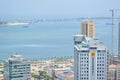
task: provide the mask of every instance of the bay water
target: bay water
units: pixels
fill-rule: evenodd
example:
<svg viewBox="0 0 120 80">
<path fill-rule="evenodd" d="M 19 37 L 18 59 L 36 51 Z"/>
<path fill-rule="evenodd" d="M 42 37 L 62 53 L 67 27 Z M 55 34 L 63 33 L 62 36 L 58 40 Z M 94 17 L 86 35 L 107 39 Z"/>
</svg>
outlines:
<svg viewBox="0 0 120 80">
<path fill-rule="evenodd" d="M 51 57 L 58 57 L 69 56 L 73 56 L 74 54 L 74 43 L 73 36 L 77 34 L 80 34 L 80 23 L 83 21 L 70 21 L 68 22 L 49 22 L 33 23 L 26 26 L 21 25 L 23 26 L 18 25 L 14 26 L 0 26 L 0 60 L 5 59 L 6 59 L 10 56 L 17 53 L 18 54 L 19 54 L 26 58 L 31 59 L 35 59 Z M 109 50 L 111 53 L 112 31 L 112 26 L 106 23 L 111 23 L 111 20 L 92 20 L 95 22 L 96 26 L 96 37 L 98 37 L 106 46 Z M 118 21 L 115 21 L 114 30 L 114 54 L 116 54 L 117 56 L 118 32 Z"/>
</svg>

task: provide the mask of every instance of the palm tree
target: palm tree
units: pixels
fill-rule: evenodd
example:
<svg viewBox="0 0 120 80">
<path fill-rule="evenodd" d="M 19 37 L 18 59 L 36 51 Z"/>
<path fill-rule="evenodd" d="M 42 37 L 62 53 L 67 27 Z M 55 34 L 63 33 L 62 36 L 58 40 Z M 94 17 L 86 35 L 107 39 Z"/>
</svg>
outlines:
<svg viewBox="0 0 120 80">
<path fill-rule="evenodd" d="M 71 60 L 73 57 L 74 56 L 70 56 Z"/>
<path fill-rule="evenodd" d="M 51 57 L 51 60 L 53 60 L 53 57 Z"/>
<path fill-rule="evenodd" d="M 64 56 L 64 59 L 68 58 L 66 57 L 68 56 Z"/>
<path fill-rule="evenodd" d="M 54 58 L 56 61 L 56 56 Z"/>
<path fill-rule="evenodd" d="M 49 57 L 47 57 L 47 60 L 49 60 Z"/>
<path fill-rule="evenodd" d="M 67 59 L 69 59 L 69 56 L 67 56 Z"/>
</svg>

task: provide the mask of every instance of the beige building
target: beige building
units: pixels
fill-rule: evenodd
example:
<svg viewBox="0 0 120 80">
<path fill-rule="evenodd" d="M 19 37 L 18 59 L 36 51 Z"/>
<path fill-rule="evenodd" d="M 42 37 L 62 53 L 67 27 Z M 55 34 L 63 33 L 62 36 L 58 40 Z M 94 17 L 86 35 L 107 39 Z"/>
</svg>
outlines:
<svg viewBox="0 0 120 80">
<path fill-rule="evenodd" d="M 0 80 L 4 80 L 3 73 L 3 68 L 4 68 L 3 64 L 0 63 Z"/>
<path fill-rule="evenodd" d="M 81 35 L 85 35 L 86 37 L 90 37 L 91 38 L 95 37 L 95 23 L 92 21 L 85 21 L 81 23 Z"/>
<path fill-rule="evenodd" d="M 4 80 L 3 74 L 0 74 L 0 80 Z"/>
<path fill-rule="evenodd" d="M 119 80 L 120 80 L 120 64 L 117 65 L 116 74 L 116 79 Z"/>
</svg>

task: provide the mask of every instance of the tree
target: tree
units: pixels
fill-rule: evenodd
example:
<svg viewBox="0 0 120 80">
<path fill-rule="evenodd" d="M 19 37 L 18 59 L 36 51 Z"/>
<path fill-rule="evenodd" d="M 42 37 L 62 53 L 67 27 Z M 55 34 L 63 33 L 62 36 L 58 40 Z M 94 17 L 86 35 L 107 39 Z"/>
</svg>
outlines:
<svg viewBox="0 0 120 80">
<path fill-rule="evenodd" d="M 39 75 L 42 76 L 46 76 L 47 74 L 47 72 L 45 71 L 38 71 Z"/>
<path fill-rule="evenodd" d="M 31 73 L 32 77 L 36 79 L 40 79 L 40 76 L 36 74 L 32 73 L 32 75 Z"/>
</svg>

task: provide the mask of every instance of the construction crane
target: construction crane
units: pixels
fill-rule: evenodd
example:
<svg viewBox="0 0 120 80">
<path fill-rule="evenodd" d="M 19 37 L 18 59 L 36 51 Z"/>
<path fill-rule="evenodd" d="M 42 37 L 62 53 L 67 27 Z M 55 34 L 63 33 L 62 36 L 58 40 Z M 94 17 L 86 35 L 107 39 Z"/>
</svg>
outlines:
<svg viewBox="0 0 120 80">
<path fill-rule="evenodd" d="M 111 11 L 112 15 L 112 39 L 111 52 L 111 58 L 109 58 L 113 60 L 114 56 L 113 50 L 114 46 L 114 9 L 110 9 L 109 11 Z"/>
<path fill-rule="evenodd" d="M 108 11 L 111 11 L 112 15 L 112 39 L 111 52 L 111 58 L 113 61 L 114 57 L 114 51 L 113 53 L 114 46 L 114 15 L 115 11 L 120 10 L 120 9 L 111 9 Z M 119 52 L 119 47 L 118 50 Z"/>
</svg>

